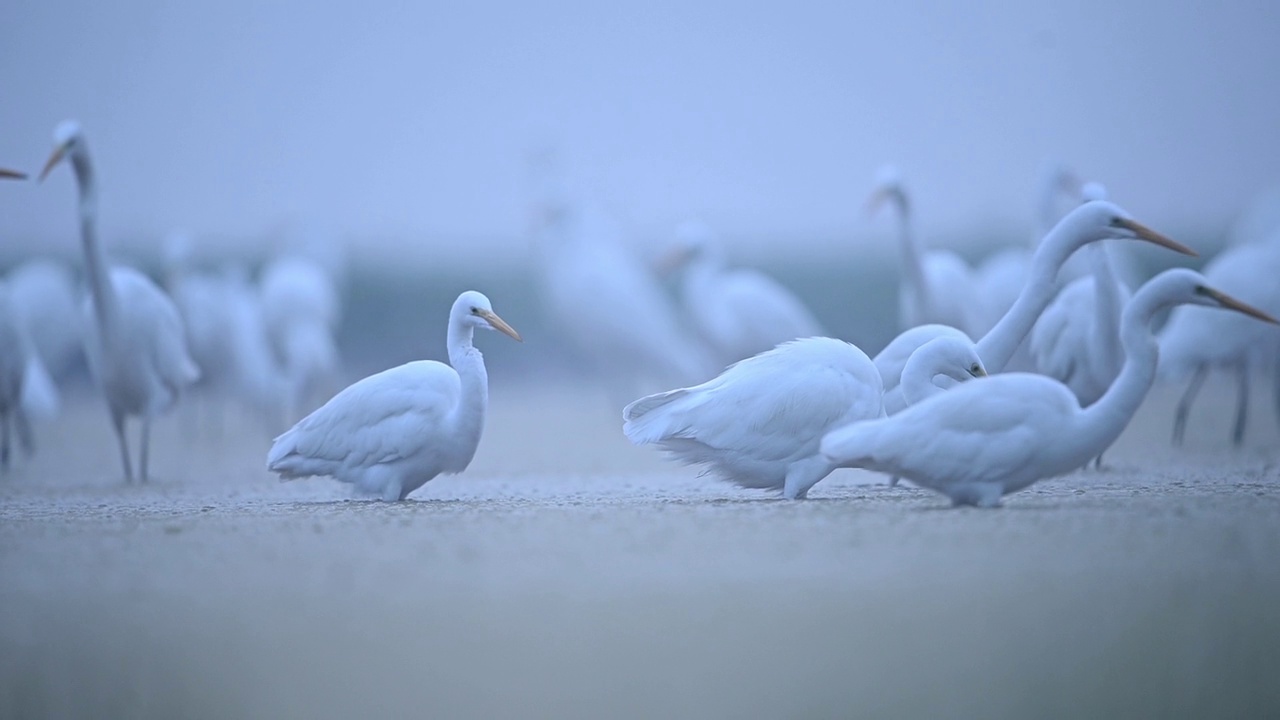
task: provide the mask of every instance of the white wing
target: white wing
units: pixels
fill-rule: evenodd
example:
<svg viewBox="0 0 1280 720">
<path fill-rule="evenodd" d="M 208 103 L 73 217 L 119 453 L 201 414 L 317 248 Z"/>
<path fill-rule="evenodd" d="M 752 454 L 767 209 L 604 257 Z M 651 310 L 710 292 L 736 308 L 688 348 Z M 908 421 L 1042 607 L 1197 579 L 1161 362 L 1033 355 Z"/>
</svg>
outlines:
<svg viewBox="0 0 1280 720">
<path fill-rule="evenodd" d="M 433 361 L 415 361 L 368 377 L 346 388 L 277 439 L 268 455 L 268 468 L 287 478 L 335 474 L 345 469 L 364 468 L 408 457 L 429 448 L 430 440 L 443 435 L 448 417 L 457 404 L 460 394 L 460 383 L 457 373 L 446 365 Z"/>
</svg>

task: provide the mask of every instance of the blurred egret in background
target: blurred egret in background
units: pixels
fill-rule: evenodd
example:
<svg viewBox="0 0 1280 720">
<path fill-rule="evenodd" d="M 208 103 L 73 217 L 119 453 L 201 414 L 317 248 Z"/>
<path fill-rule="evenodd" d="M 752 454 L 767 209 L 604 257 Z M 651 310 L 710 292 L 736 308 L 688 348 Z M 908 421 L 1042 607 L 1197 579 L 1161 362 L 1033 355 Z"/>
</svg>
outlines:
<svg viewBox="0 0 1280 720">
<path fill-rule="evenodd" d="M 86 142 L 78 123 L 66 120 L 54 129 L 54 148 L 40 176 L 42 181 L 64 158 L 70 162 L 78 185 L 81 238 L 87 279 L 91 294 L 86 313 L 92 316 L 87 328 L 86 348 L 90 366 L 106 398 L 120 450 L 126 481 L 132 481 L 133 474 L 124 423 L 128 416 L 139 416 L 142 420 L 139 479 L 147 481 L 150 427 L 153 418 L 170 407 L 183 389 L 197 381 L 200 372 L 187 351 L 181 317 L 170 298 L 147 277 L 133 268 L 118 266 L 109 268 L 96 235 L 97 185 Z"/>
<path fill-rule="evenodd" d="M 762 271 L 749 268 L 729 268 L 721 241 L 706 224 L 696 221 L 686 221 L 678 226 L 674 243 L 665 265 L 681 271 L 682 307 L 701 337 L 712 350 L 717 364 L 724 366 L 768 350 L 785 341 L 823 335 L 821 326 L 801 300 L 779 282 Z"/>
</svg>

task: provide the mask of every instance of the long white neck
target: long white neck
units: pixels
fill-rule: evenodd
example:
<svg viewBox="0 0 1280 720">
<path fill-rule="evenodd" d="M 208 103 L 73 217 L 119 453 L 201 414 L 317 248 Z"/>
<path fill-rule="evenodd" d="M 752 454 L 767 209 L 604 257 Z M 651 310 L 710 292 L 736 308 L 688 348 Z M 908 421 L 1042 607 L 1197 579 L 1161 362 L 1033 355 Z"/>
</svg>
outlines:
<svg viewBox="0 0 1280 720">
<path fill-rule="evenodd" d="M 687 302 L 695 298 L 704 297 L 704 290 L 724 268 L 724 261 L 711 250 L 703 250 L 690 260 L 685 269 L 682 282 L 684 296 Z"/>
<path fill-rule="evenodd" d="M 104 331 L 115 323 L 118 315 L 118 302 L 103 252 L 96 235 L 97 190 L 93 168 L 84 141 L 80 140 L 71 150 L 69 158 L 77 181 L 78 190 L 82 248 L 84 254 L 87 278 L 93 300 L 95 314 L 105 340 L 111 334 Z"/>
<path fill-rule="evenodd" d="M 1120 332 L 1124 353 L 1124 364 L 1118 377 L 1099 400 L 1082 411 L 1078 434 L 1073 439 L 1084 462 L 1098 455 L 1114 442 L 1125 428 L 1144 399 L 1154 380 L 1158 359 L 1158 346 L 1151 330 L 1151 322 L 1155 314 L 1172 303 L 1168 284 L 1157 278 L 1142 287 L 1126 306 L 1122 316 Z"/>
<path fill-rule="evenodd" d="M 459 376 L 461 389 L 459 400 L 452 413 L 451 424 L 453 428 L 455 447 L 464 449 L 467 454 L 463 461 L 464 467 L 474 455 L 484 428 L 488 398 L 487 374 L 482 355 L 473 344 L 473 328 L 451 320 L 448 331 L 447 346 L 450 363 Z"/>
<path fill-rule="evenodd" d="M 934 383 L 934 377 L 939 374 L 939 359 L 930 347 L 922 347 L 913 352 L 904 367 L 901 375 L 900 388 L 904 399 L 907 405 L 914 405 L 933 395 L 943 391 L 943 388 Z"/>
<path fill-rule="evenodd" d="M 1056 294 L 1056 276 L 1059 269 L 1073 251 L 1094 239 L 1081 234 L 1069 220 L 1070 216 L 1057 224 L 1044 240 L 1033 256 L 1030 272 L 1025 285 L 1012 306 L 990 331 L 976 342 L 978 353 L 989 373 L 1001 372 L 1044 310 Z"/>
<path fill-rule="evenodd" d="M 1092 244 L 1087 248 L 1094 282 L 1096 320 L 1094 324 L 1094 347 L 1105 367 L 1117 373 L 1124 362 L 1124 350 L 1120 343 L 1120 323 L 1123 301 L 1121 287 L 1113 272 L 1107 240 Z"/>
<path fill-rule="evenodd" d="M 927 313 L 931 299 L 924 274 L 923 253 L 912 230 L 910 202 L 905 190 L 900 187 L 895 187 L 888 191 L 889 197 L 898 214 L 900 248 L 903 278 L 907 285 L 906 290 L 914 300 L 917 313 Z M 905 318 L 899 318 L 905 324 L 914 322 L 916 318 Z"/>
</svg>

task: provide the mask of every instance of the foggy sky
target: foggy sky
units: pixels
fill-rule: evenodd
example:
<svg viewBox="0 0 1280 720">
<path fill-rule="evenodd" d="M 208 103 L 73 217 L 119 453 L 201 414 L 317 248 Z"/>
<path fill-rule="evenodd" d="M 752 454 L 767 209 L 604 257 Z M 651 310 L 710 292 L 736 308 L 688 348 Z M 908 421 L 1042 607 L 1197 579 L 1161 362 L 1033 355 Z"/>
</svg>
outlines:
<svg viewBox="0 0 1280 720">
<path fill-rule="evenodd" d="M 1220 228 L 1254 191 L 1280 179 L 1279 2 L 1103 1 L 1068 3 L 737 3 L 725 2 L 405 3 L 217 2 L 10 0 L 0 12 L 0 164 L 38 173 L 58 120 L 77 117 L 85 128 L 101 179 L 101 225 L 109 242 L 147 246 L 174 226 L 221 237 L 257 236 L 298 218 L 380 241 L 390 255 L 406 242 L 446 257 L 455 243 L 482 250 L 523 248 L 530 190 L 526 159 L 534 148 L 556 145 L 577 187 L 603 201 L 637 232 L 661 233 L 685 215 L 700 215 L 730 236 L 864 238 L 874 227 L 861 206 L 879 164 L 893 160 L 914 188 L 923 233 L 992 224 L 1029 227 L 1035 175 L 1047 158 L 1059 158 L 1108 185 L 1112 198 L 1157 228 Z M 72 175 L 62 167 L 43 184 L 0 185 L 0 229 L 6 242 L 76 247 Z"/>
</svg>

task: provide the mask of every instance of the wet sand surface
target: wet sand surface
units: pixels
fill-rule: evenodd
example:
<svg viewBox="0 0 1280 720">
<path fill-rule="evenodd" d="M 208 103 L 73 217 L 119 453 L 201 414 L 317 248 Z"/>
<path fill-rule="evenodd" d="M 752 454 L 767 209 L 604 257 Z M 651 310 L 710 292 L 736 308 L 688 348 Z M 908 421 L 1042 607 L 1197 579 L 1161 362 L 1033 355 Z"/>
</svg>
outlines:
<svg viewBox="0 0 1280 720">
<path fill-rule="evenodd" d="M 488 430 L 469 472 L 436 479 L 399 505 L 350 499 L 345 487 L 326 479 L 280 483 L 262 468 L 269 437 L 255 420 L 230 413 L 222 429 L 191 434 L 178 414 L 159 422 L 154 443 L 153 483 L 124 486 L 104 410 L 89 397 L 73 405 L 59 425 L 41 429 L 42 453 L 0 479 L 0 717 L 700 717 L 1258 717 L 1280 713 L 1280 437 L 1268 398 L 1257 400 L 1245 449 L 1229 448 L 1232 388 L 1211 381 L 1191 421 L 1187 448 L 1168 447 L 1174 391 L 1158 389 L 1111 453 L 1104 468 L 1039 483 L 994 510 L 950 509 L 943 497 L 858 471 L 839 471 L 813 489 L 809 502 L 789 502 L 715 481 L 627 444 L 603 396 L 573 397 L 565 391 L 494 387 Z"/>
</svg>

